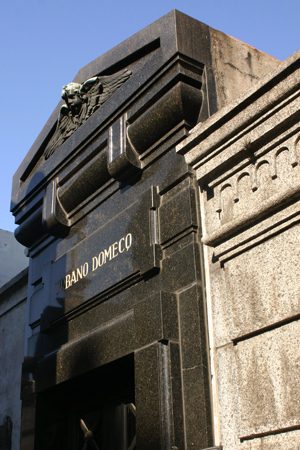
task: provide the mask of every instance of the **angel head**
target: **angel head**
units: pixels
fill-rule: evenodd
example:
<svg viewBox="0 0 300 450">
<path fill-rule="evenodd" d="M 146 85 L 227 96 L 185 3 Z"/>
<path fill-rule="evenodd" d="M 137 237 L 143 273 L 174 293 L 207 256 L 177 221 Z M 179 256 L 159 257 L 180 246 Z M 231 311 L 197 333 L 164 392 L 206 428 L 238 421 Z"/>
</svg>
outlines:
<svg viewBox="0 0 300 450">
<path fill-rule="evenodd" d="M 72 115 L 78 115 L 81 109 L 83 102 L 84 104 L 87 100 L 86 94 L 82 91 L 82 84 L 72 82 L 67 85 L 63 87 L 62 93 L 61 95 L 62 97 L 65 101 Z"/>
</svg>

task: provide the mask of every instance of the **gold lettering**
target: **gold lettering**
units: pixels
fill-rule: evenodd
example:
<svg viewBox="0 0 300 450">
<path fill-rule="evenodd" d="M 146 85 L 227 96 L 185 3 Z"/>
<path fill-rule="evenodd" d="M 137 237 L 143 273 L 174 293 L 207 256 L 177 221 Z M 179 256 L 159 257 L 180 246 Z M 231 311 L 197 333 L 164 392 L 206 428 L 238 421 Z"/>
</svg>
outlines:
<svg viewBox="0 0 300 450">
<path fill-rule="evenodd" d="M 113 254 L 112 259 L 116 257 L 117 255 L 118 257 L 117 247 L 118 249 L 118 242 L 114 242 L 116 243 L 112 244 L 112 246 L 111 246 L 113 250 Z"/>
<path fill-rule="evenodd" d="M 128 233 L 125 238 L 125 243 L 126 251 L 128 251 L 132 244 L 132 234 L 130 233 Z"/>
<path fill-rule="evenodd" d="M 124 237 L 120 239 L 119 244 L 119 253 L 123 253 L 125 250 L 125 245 L 123 248 L 122 250 L 122 246 L 121 244 L 123 240 L 125 244 L 125 239 Z"/>
<path fill-rule="evenodd" d="M 103 264 L 105 264 L 106 260 L 105 261 L 105 256 L 103 251 L 102 250 L 99 254 L 98 259 L 98 264 L 100 268 Z"/>
<path fill-rule="evenodd" d="M 71 285 L 71 276 L 69 273 L 66 277 L 65 281 L 67 282 L 65 283 L 66 285 L 65 289 L 68 289 Z"/>
<path fill-rule="evenodd" d="M 75 271 L 73 269 L 71 279 L 71 286 L 72 284 L 77 282 Z"/>
<path fill-rule="evenodd" d="M 85 262 L 83 266 L 83 275 L 85 278 L 88 274 L 89 269 L 88 262 Z"/>
<path fill-rule="evenodd" d="M 100 253 L 98 258 L 95 255 L 92 259 L 92 271 L 95 271 L 98 267 L 99 264 L 98 259 L 100 256 Z"/>
<path fill-rule="evenodd" d="M 133 238 L 131 233 L 128 234 L 112 244 L 108 248 L 101 251 L 97 256 L 92 256 L 92 272 L 103 266 L 108 261 L 110 261 L 126 251 L 128 252 L 131 247 L 133 242 Z M 63 290 L 67 290 L 74 284 L 88 275 L 89 271 L 89 263 L 85 262 L 84 264 L 77 268 L 73 270 L 62 279 L 58 281 L 55 285 L 56 294 Z"/>
<path fill-rule="evenodd" d="M 110 261 L 111 259 L 111 247 L 112 247 L 111 245 L 107 251 L 105 248 L 104 252 L 105 256 L 105 262 L 103 263 L 106 263 L 106 260 L 108 256 Z"/>
</svg>

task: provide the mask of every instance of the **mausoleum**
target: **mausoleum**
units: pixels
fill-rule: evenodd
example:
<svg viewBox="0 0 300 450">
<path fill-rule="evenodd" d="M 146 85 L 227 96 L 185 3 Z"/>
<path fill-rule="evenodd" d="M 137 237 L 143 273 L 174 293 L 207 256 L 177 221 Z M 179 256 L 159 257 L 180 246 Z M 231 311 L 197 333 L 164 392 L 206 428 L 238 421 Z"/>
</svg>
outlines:
<svg viewBox="0 0 300 450">
<path fill-rule="evenodd" d="M 20 443 L 21 450 L 158 450 L 214 450 L 299 449 L 300 426 L 299 393 L 299 251 L 300 53 L 296 53 L 283 63 L 178 11 L 173 11 L 81 69 L 72 82 L 65 80 L 61 100 L 14 176 L 11 206 L 17 224 L 16 239 L 28 249 L 29 261 L 25 347 L 21 388 L 22 412 Z M 12 449 L 17 450 L 19 443 L 13 442 Z"/>
</svg>

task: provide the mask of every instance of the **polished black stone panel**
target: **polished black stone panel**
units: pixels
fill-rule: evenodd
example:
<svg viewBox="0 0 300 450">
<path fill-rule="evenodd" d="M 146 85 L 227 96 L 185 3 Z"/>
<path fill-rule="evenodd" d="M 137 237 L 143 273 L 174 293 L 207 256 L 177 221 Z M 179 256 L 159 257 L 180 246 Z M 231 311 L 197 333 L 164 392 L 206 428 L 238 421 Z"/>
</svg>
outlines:
<svg viewBox="0 0 300 450">
<path fill-rule="evenodd" d="M 181 338 L 183 343 L 181 356 L 182 360 L 182 365 L 184 369 L 189 369 L 198 365 L 205 366 L 207 365 L 206 353 L 203 349 L 203 345 L 205 342 L 205 327 L 203 310 L 204 306 L 203 293 L 203 286 L 200 284 L 194 284 L 189 286 L 181 292 L 179 296 L 178 307 L 180 322 Z"/>
<path fill-rule="evenodd" d="M 181 375 L 178 364 L 179 362 L 179 346 L 170 342 L 165 341 L 160 343 L 156 343 L 146 347 L 136 352 L 135 356 L 136 374 L 136 390 L 135 394 L 137 409 L 140 413 L 137 417 L 137 447 L 142 449 L 167 448 L 177 447 L 182 449 L 183 439 L 183 412 L 181 400 L 181 396 L 178 390 L 181 383 Z"/>
<path fill-rule="evenodd" d="M 179 294 L 178 305 L 180 330 L 181 348 L 182 379 L 183 385 L 185 412 L 188 416 L 193 418 L 186 426 L 186 436 L 189 448 L 197 442 L 197 448 L 205 448 L 212 445 L 211 436 L 209 386 L 207 382 L 207 374 L 208 360 L 205 346 L 206 340 L 206 336 L 203 296 L 203 286 L 198 283 L 188 287 Z"/>
<path fill-rule="evenodd" d="M 139 198 L 131 205 L 112 219 L 105 225 L 81 241 L 61 257 L 51 262 L 50 275 L 51 285 L 46 287 L 50 294 L 49 306 L 52 310 L 50 320 L 67 313 L 85 302 L 114 288 L 120 289 L 122 283 L 127 283 L 147 273 L 152 270 L 160 267 L 160 254 L 159 247 L 156 241 L 155 229 L 157 225 L 156 211 L 159 204 L 159 198 L 155 188 L 152 188 Z M 43 330 L 47 325 L 47 318 L 45 312 L 42 323 Z"/>
<path fill-rule="evenodd" d="M 172 292 L 183 289 L 186 286 L 192 283 L 195 279 L 200 278 L 199 252 L 197 243 L 189 243 L 189 244 L 180 249 L 163 260 L 162 267 L 162 271 L 163 285 L 165 289 Z"/>
<path fill-rule="evenodd" d="M 139 411 L 137 419 L 137 446 L 144 450 L 158 448 L 162 448 L 161 424 L 160 411 L 159 378 L 159 348 L 160 344 L 156 343 L 150 346 L 136 352 L 135 357 L 136 378 L 135 379 L 135 397 L 137 410 Z"/>
<path fill-rule="evenodd" d="M 174 447 L 177 447 L 179 449 L 183 449 L 185 446 L 184 442 L 185 438 L 185 422 L 184 415 L 185 415 L 183 402 L 182 389 L 182 371 L 180 355 L 180 346 L 175 342 L 171 341 L 168 343 L 169 349 L 170 360 L 170 364 L 171 391 L 170 400 L 172 408 L 173 432 L 173 437 Z"/>
<path fill-rule="evenodd" d="M 136 347 L 139 348 L 156 341 L 165 340 L 173 340 L 178 341 L 178 327 L 177 304 L 176 296 L 165 292 L 160 292 L 136 304 L 134 308 L 135 320 L 135 325 Z"/>
<path fill-rule="evenodd" d="M 187 448 L 199 448 L 203 449 L 212 446 L 210 415 L 207 411 L 208 404 L 207 403 L 208 396 L 206 390 L 203 385 L 207 382 L 207 376 L 203 377 L 203 372 L 201 368 L 197 367 L 187 370 L 183 370 L 182 375 L 184 390 L 184 397 L 185 415 L 190 418 L 187 423 L 185 423 L 186 428 L 185 428 L 187 443 Z"/>
<path fill-rule="evenodd" d="M 194 189 L 188 188 L 181 191 L 174 197 L 172 197 L 161 206 L 160 211 L 161 224 L 160 233 L 162 245 L 166 245 L 169 241 L 184 232 L 189 228 L 197 228 L 197 218 L 195 214 L 196 210 L 195 205 L 195 193 Z"/>
<path fill-rule="evenodd" d="M 36 408 L 36 396 L 27 396 L 23 398 L 22 405 L 22 412 L 21 429 L 20 450 L 25 450 L 34 449 L 35 441 L 35 430 Z"/>
</svg>

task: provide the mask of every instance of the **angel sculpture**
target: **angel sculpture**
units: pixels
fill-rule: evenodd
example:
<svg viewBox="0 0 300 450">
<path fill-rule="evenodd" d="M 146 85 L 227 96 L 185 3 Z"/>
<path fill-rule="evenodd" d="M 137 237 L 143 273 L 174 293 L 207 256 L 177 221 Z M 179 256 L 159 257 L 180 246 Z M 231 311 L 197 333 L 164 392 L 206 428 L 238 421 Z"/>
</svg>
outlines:
<svg viewBox="0 0 300 450">
<path fill-rule="evenodd" d="M 56 129 L 44 152 L 44 158 L 47 159 L 79 128 L 131 75 L 131 72 L 127 69 L 114 74 L 107 76 L 94 77 L 87 80 L 83 84 L 73 82 L 63 87 L 62 93 L 62 97 L 66 104 L 61 107 L 57 122 Z"/>
</svg>

